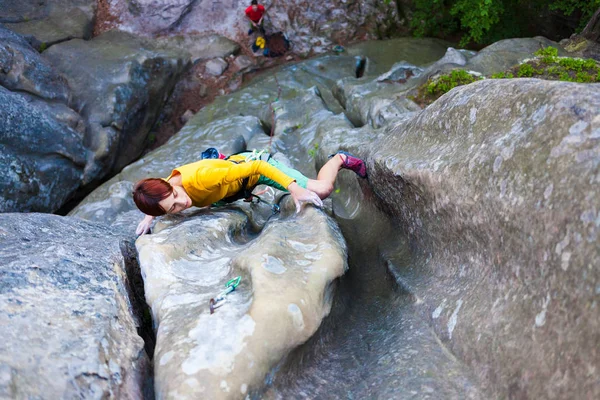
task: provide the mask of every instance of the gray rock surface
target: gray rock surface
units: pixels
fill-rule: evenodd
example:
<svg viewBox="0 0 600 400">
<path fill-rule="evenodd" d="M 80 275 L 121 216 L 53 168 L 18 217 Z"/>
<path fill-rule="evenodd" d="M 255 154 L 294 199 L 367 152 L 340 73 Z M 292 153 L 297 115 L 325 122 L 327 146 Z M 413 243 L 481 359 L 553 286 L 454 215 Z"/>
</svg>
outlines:
<svg viewBox="0 0 600 400">
<path fill-rule="evenodd" d="M 539 36 L 534 38 L 522 38 L 501 40 L 490 45 L 481 50 L 477 55 L 470 59 L 467 68 L 481 73 L 487 75 L 504 71 L 528 58 L 532 58 L 537 50 L 549 46 L 557 48 L 559 56 L 566 56 L 567 54 L 565 50 L 555 42 Z"/>
<path fill-rule="evenodd" d="M 119 170 L 139 156 L 145 145 L 146 137 L 159 114 L 162 107 L 179 76 L 187 65 L 188 59 L 176 51 L 172 53 L 150 47 L 141 40 L 123 32 L 108 32 L 89 41 L 77 39 L 55 45 L 45 52 L 44 56 L 52 62 L 55 67 L 65 75 L 73 91 L 72 107 L 80 112 L 88 124 L 85 143 L 94 153 L 94 170 L 91 174 L 96 178 L 100 178 Z"/>
<path fill-rule="evenodd" d="M 210 60 L 206 63 L 205 67 L 206 69 L 205 70 L 208 75 L 214 76 L 218 76 L 222 75 L 225 70 L 227 69 L 228 65 L 228 64 L 224 59 L 220 58 L 217 58 Z"/>
<path fill-rule="evenodd" d="M 120 238 L 108 227 L 76 219 L 44 214 L 0 214 L 0 261 L 2 268 L 0 281 L 0 398 L 106 398 L 143 399 L 146 385 L 151 381 L 149 361 L 144 349 L 144 344 L 136 331 L 137 321 L 132 314 L 125 274 L 125 259 L 120 249 Z"/>
<path fill-rule="evenodd" d="M 21 36 L 0 25 L 0 85 L 10 90 L 27 92 L 48 100 L 56 100 L 67 104 L 71 94 L 66 79 L 43 57 Z"/>
<path fill-rule="evenodd" d="M 140 256 L 140 265 L 145 278 L 146 298 L 151 307 L 157 329 L 157 344 L 155 356 L 156 394 L 160 398 L 196 399 L 200 397 L 214 399 L 241 399 L 250 391 L 262 386 L 266 375 L 293 349 L 312 336 L 330 309 L 333 296 L 333 281 L 346 270 L 345 244 L 335 223 L 321 211 L 309 207 L 300 215 L 269 222 L 258 238 L 245 244 L 239 242 L 248 222 L 244 213 L 229 211 L 200 213 L 181 222 L 177 220 L 149 235 L 141 236 L 136 243 Z M 209 300 L 224 289 L 225 282 L 236 276 L 242 276 L 241 286 L 227 296 L 228 302 L 210 315 Z M 188 242 L 189 235 L 203 237 L 201 241 Z"/>
<path fill-rule="evenodd" d="M 87 198 L 72 214 L 104 222 L 131 236 L 141 215 L 134 207 L 129 193 L 134 182 L 146 176 L 166 176 L 174 166 L 195 160 L 206 147 L 216 146 L 226 154 L 247 147 L 269 147 L 310 176 L 339 148 L 367 159 L 369 178 L 361 181 L 349 171 L 341 171 L 329 204 L 350 244 L 350 276 L 340 283 L 346 291 L 313 339 L 292 353 L 270 375 L 264 398 L 325 397 L 392 397 L 400 392 L 418 398 L 597 398 L 600 390 L 594 371 L 600 359 L 597 348 L 600 319 L 597 309 L 598 253 L 598 155 L 600 86 L 535 80 L 488 80 L 452 90 L 426 109 L 414 112 L 402 98 L 407 88 L 446 68 L 485 69 L 496 72 L 536 51 L 543 39 L 522 39 L 510 50 L 503 43 L 476 55 L 459 51 L 439 63 L 407 61 L 377 81 L 393 64 L 389 49 L 369 62 L 363 79 L 353 78 L 358 49 L 348 49 L 348 55 L 323 57 L 268 72 L 237 93 L 220 98 L 197 113 L 171 142 L 128 167 Z M 152 293 L 147 294 L 158 322 L 158 393 L 195 397 L 202 386 L 220 396 L 262 396 L 259 380 L 251 371 L 238 372 L 237 360 L 249 356 L 232 345 L 217 354 L 207 354 L 206 336 L 223 329 L 206 314 L 206 300 L 233 274 L 290 265 L 295 259 L 279 264 L 259 259 L 276 247 L 287 253 L 289 237 L 307 233 L 300 225 L 288 233 L 287 224 L 296 224 L 322 214 L 309 208 L 302 216 L 278 220 L 260 215 L 260 206 L 243 204 L 224 211 L 188 210 L 185 215 L 165 217 L 154 226 L 155 234 L 137 240 Z M 239 344 L 240 337 L 248 338 L 250 289 L 243 286 L 220 317 L 241 320 L 235 335 L 223 334 L 224 343 Z M 361 93 L 356 99 L 381 96 L 379 101 L 355 106 L 345 93 Z M 409 64 L 425 69 L 421 75 L 402 84 Z M 358 128 L 343 114 L 355 109 Z M 260 269 L 241 261 L 250 253 Z M 214 377 L 217 369 L 228 377 L 219 381 Z M 200 271 L 208 264 L 218 276 Z M 266 226 L 257 239 L 247 232 L 259 230 Z M 276 225 L 279 236 L 274 242 L 271 230 Z M 204 241 L 189 240 L 201 231 Z M 252 274 L 252 290 L 260 291 Z M 378 118 L 362 116 L 366 109 Z M 381 51 L 364 45 L 376 56 Z M 272 323 L 275 332 L 287 330 Z"/>
<path fill-rule="evenodd" d="M 43 50 L 56 43 L 76 38 L 87 39 L 91 38 L 96 4 L 96 0 L 22 0 L 18 1 L 8 0 L 0 0 L 0 8 L 2 12 L 0 16 L 0 22 L 5 23 L 6 27 L 29 38 L 38 50 Z"/>
<path fill-rule="evenodd" d="M 23 211 L 53 211 L 59 208 L 80 185 L 85 176 L 89 153 L 83 144 L 82 132 L 76 129 L 81 129 L 82 124 L 78 115 L 64 105 L 51 106 L 37 99 L 9 91 L 0 87 L 0 131 L 0 167 L 3 172 L 0 179 L 0 212 Z"/>
<path fill-rule="evenodd" d="M 600 127 L 600 85 L 518 79 L 482 81 L 452 90 L 410 121 L 391 127 L 365 151 L 352 142 L 344 143 L 349 149 L 369 157 L 369 181 L 373 190 L 407 233 L 414 253 L 414 261 L 405 267 L 392 257 L 389 261 L 401 281 L 425 306 L 423 312 L 444 342 L 477 373 L 486 390 L 494 396 L 533 398 L 596 398 L 600 393 L 600 387 L 593 372 L 600 359 L 597 346 L 600 321 L 597 305 L 599 270 L 598 236 L 599 232 L 597 180 Z"/>
<path fill-rule="evenodd" d="M 184 35 L 162 36 L 145 40 L 147 44 L 157 49 L 170 52 L 179 51 L 187 55 L 192 63 L 217 58 L 223 58 L 239 52 L 239 44 L 225 37 L 217 35 L 201 34 L 188 34 Z"/>
</svg>

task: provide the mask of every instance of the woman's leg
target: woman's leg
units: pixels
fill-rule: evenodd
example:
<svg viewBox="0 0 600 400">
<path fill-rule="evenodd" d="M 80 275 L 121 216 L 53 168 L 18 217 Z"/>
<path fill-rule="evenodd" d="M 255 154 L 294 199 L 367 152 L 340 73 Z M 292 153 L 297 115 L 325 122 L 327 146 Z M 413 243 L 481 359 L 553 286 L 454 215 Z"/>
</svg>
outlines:
<svg viewBox="0 0 600 400">
<path fill-rule="evenodd" d="M 271 158 L 268 162 L 289 176 L 295 179 L 300 186 L 314 192 L 322 199 L 329 197 L 333 191 L 335 181 L 338 173 L 341 168 L 351 169 L 362 177 L 366 176 L 364 162 L 360 159 L 346 153 L 337 152 L 320 170 L 316 180 L 307 178 L 298 171 L 282 164 Z M 276 183 L 265 177 L 261 176 L 257 184 L 266 184 L 281 190 L 287 190 Z M 361 167 L 364 171 L 360 171 Z M 361 172 L 364 176 L 358 173 Z"/>
</svg>

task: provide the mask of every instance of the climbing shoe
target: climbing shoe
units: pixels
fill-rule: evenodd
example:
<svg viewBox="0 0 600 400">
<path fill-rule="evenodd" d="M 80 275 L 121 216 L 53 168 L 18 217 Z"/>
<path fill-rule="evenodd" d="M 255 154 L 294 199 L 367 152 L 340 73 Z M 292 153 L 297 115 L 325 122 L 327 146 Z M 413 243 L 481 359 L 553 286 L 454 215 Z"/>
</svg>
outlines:
<svg viewBox="0 0 600 400">
<path fill-rule="evenodd" d="M 367 176 L 366 166 L 363 160 L 345 151 L 340 150 L 335 154 L 330 155 L 329 158 L 331 158 L 338 154 L 341 154 L 346 156 L 345 160 L 343 161 L 342 168 L 351 170 L 357 174 L 360 178 L 366 178 Z"/>
</svg>

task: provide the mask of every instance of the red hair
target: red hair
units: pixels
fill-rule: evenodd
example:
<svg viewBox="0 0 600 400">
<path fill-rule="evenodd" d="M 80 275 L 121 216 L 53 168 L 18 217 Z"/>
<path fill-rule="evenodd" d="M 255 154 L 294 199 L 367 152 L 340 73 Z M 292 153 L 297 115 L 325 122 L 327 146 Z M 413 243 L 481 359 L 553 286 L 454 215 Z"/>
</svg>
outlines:
<svg viewBox="0 0 600 400">
<path fill-rule="evenodd" d="M 133 190 L 133 198 L 136 205 L 144 214 L 154 216 L 160 216 L 166 213 L 158 203 L 173 193 L 173 188 L 170 183 L 162 179 L 156 178 L 149 178 L 138 181 Z"/>
</svg>

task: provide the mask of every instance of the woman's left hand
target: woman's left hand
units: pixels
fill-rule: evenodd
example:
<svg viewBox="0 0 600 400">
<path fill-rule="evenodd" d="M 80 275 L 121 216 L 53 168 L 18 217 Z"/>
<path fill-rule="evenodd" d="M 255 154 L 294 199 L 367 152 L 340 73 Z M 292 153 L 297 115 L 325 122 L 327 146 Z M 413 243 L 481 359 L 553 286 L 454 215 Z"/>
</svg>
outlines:
<svg viewBox="0 0 600 400">
<path fill-rule="evenodd" d="M 311 203 L 318 207 L 323 207 L 323 203 L 319 196 L 314 192 L 310 190 L 302 188 L 295 182 L 294 182 L 288 186 L 288 190 L 289 190 L 296 207 L 296 213 L 300 212 L 302 207 L 302 203 L 307 202 Z"/>
</svg>

